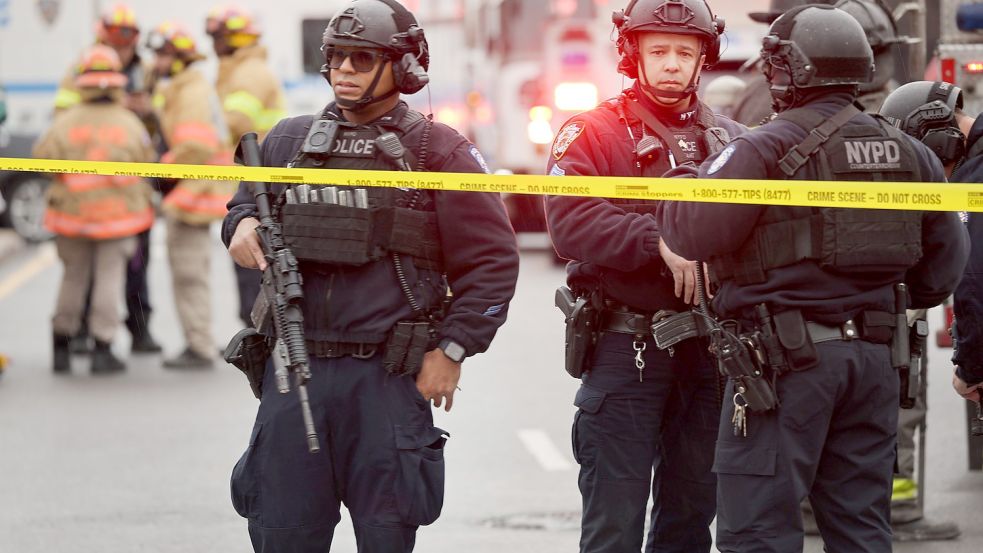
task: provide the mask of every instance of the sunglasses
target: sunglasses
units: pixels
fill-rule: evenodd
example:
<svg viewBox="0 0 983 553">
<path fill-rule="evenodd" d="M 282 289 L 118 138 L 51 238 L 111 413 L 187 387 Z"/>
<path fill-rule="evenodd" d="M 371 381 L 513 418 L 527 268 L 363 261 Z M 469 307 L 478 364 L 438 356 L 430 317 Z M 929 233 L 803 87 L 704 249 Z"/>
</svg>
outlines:
<svg viewBox="0 0 983 553">
<path fill-rule="evenodd" d="M 376 67 L 377 61 L 383 58 L 384 54 L 380 52 L 369 50 L 355 50 L 351 51 L 337 48 L 329 48 L 325 53 L 329 68 L 335 70 L 340 69 L 344 63 L 345 59 L 350 59 L 352 66 L 356 72 L 363 73 L 370 72 Z"/>
</svg>

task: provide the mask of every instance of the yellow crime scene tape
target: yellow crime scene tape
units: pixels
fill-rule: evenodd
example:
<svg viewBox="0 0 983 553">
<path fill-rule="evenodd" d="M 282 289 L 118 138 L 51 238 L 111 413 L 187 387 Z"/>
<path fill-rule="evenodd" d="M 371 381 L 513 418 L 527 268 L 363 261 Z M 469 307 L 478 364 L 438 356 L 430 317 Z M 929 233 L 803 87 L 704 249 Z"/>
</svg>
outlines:
<svg viewBox="0 0 983 553">
<path fill-rule="evenodd" d="M 249 181 L 288 184 L 413 188 L 430 190 L 571 196 L 743 204 L 933 211 L 962 211 L 983 212 L 983 187 L 976 184 L 893 182 L 857 182 L 655 178 L 516 175 L 282 168 L 144 163 L 129 163 L 13 158 L 0 158 L 0 170 L 49 173 L 87 174 L 152 178 L 212 180 L 230 182 Z"/>
</svg>

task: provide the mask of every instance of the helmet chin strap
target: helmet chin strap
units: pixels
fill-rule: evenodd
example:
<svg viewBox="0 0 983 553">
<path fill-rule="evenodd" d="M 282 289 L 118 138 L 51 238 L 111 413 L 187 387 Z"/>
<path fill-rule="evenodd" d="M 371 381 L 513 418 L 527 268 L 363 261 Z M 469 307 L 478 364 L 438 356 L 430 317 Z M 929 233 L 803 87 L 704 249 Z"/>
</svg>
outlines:
<svg viewBox="0 0 983 553">
<path fill-rule="evenodd" d="M 377 70 L 373 79 L 367 91 L 357 100 L 350 100 L 339 98 L 336 99 L 338 106 L 345 111 L 359 112 L 372 105 L 383 101 L 399 93 L 399 91 L 395 88 L 384 94 L 378 97 L 374 96 L 375 90 L 382 76 L 383 71 L 385 70 L 386 64 L 381 64 Z M 330 71 L 329 69 L 328 78 L 330 83 Z"/>
<path fill-rule="evenodd" d="M 639 83 L 644 91 L 655 97 L 672 99 L 671 106 L 675 106 L 684 100 L 691 99 L 695 94 L 699 85 L 699 67 L 694 68 L 690 81 L 682 91 L 673 91 L 660 89 L 650 84 L 645 67 L 644 63 L 639 63 L 640 75 Z M 701 49 L 701 58 L 703 53 Z"/>
</svg>

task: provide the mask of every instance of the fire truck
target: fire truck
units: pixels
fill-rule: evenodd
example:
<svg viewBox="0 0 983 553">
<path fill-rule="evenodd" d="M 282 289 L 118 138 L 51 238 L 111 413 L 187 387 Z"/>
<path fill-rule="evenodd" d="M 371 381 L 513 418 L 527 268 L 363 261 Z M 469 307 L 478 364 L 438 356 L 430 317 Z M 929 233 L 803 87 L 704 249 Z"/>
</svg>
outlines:
<svg viewBox="0 0 983 553">
<path fill-rule="evenodd" d="M 963 90 L 965 103 L 964 108 L 969 114 L 977 114 L 983 111 L 983 3 L 952 0 L 941 0 L 940 11 L 940 30 L 937 50 L 938 68 L 936 78 L 955 84 Z"/>
</svg>

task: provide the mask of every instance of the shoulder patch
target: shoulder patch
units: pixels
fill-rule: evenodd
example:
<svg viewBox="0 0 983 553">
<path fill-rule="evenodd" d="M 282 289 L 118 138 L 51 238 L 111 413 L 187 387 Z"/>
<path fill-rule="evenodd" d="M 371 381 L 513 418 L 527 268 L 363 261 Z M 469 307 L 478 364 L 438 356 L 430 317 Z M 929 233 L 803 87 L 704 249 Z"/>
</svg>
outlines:
<svg viewBox="0 0 983 553">
<path fill-rule="evenodd" d="M 732 144 L 726 147 L 717 157 L 709 168 L 707 174 L 712 175 L 716 173 L 725 166 L 733 155 L 736 149 L 734 145 Z"/>
<path fill-rule="evenodd" d="M 474 158 L 486 174 L 490 174 L 491 172 L 488 165 L 482 155 L 478 149 L 475 145 L 470 145 L 469 150 L 470 155 Z"/>
<path fill-rule="evenodd" d="M 566 125 L 558 134 L 554 141 L 552 153 L 554 159 L 558 161 L 562 158 L 576 139 L 583 133 L 586 128 L 586 123 L 581 121 Z"/>
<path fill-rule="evenodd" d="M 565 176 L 565 170 L 558 164 L 554 164 L 549 174 L 550 176 L 559 177 Z"/>
</svg>

